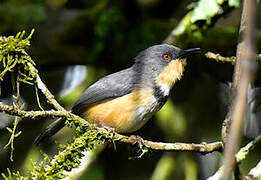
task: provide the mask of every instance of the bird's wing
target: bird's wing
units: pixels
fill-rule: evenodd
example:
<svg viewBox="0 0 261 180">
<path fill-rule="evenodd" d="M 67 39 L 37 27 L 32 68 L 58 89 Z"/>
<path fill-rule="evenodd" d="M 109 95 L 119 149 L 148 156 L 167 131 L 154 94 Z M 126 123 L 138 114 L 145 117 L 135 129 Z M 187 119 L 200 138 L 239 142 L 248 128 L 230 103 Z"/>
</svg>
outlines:
<svg viewBox="0 0 261 180">
<path fill-rule="evenodd" d="M 72 108 L 72 112 L 76 114 L 81 115 L 88 106 L 112 99 L 118 97 L 125 95 L 129 93 L 133 90 L 134 86 L 133 78 L 134 76 L 132 68 L 130 68 L 107 76 L 101 79 L 89 87 L 75 103 Z M 59 118 L 59 119 L 55 121 L 51 124 L 36 138 L 35 143 L 37 145 L 38 145 L 44 140 L 49 138 L 57 132 L 62 128 L 64 127 L 65 123 L 65 119 Z"/>
<path fill-rule="evenodd" d="M 129 68 L 113 74 L 112 74 L 102 78 L 85 90 L 85 91 L 81 96 L 75 103 L 72 108 L 72 112 L 76 114 L 81 115 L 88 106 L 102 102 L 119 97 L 125 95 L 129 93 L 133 90 L 134 86 L 133 78 L 133 72 L 131 68 Z"/>
</svg>

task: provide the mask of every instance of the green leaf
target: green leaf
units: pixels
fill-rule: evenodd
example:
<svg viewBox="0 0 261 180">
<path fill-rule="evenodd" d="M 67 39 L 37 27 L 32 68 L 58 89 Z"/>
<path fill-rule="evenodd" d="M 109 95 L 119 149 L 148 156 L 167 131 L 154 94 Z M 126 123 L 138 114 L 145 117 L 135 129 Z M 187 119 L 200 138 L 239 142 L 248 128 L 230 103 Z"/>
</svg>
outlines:
<svg viewBox="0 0 261 180">
<path fill-rule="evenodd" d="M 228 2 L 230 7 L 234 7 L 238 8 L 240 5 L 240 0 L 229 0 Z"/>
<path fill-rule="evenodd" d="M 222 14 L 223 12 L 223 10 L 220 4 L 224 3 L 222 2 L 224 1 L 212 0 L 200 0 L 197 7 L 194 10 L 192 14 L 191 21 L 193 23 L 200 20 L 206 20 L 208 24 L 211 23 L 211 17 L 212 17 L 218 14 Z"/>
</svg>

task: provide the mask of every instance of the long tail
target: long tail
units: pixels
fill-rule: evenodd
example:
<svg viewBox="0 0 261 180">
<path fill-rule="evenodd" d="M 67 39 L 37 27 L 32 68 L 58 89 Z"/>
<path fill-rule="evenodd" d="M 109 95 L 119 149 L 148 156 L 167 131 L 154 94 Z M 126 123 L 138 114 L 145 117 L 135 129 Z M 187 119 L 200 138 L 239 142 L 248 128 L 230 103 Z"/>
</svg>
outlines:
<svg viewBox="0 0 261 180">
<path fill-rule="evenodd" d="M 65 120 L 64 118 L 60 118 L 56 120 L 48 126 L 47 127 L 35 140 L 34 143 L 36 146 L 40 145 L 40 144 L 51 137 L 55 134 L 65 126 Z"/>
</svg>

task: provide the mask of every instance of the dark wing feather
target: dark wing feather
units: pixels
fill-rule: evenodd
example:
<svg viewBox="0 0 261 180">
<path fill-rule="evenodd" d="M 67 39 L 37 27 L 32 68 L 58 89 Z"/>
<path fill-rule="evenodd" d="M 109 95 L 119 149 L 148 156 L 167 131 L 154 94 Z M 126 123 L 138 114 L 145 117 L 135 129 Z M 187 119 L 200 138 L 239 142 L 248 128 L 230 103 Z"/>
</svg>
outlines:
<svg viewBox="0 0 261 180">
<path fill-rule="evenodd" d="M 143 73 L 147 73 L 144 71 L 142 61 L 137 62 L 130 68 L 115 73 L 102 78 L 89 87 L 85 91 L 77 101 L 76 101 L 71 110 L 72 113 L 76 114 L 81 116 L 84 112 L 86 108 L 92 105 L 112 99 L 123 96 L 132 92 L 134 88 L 139 87 L 143 79 L 141 79 Z M 35 143 L 39 145 L 42 141 L 49 138 L 65 126 L 65 119 L 60 118 L 51 124 L 36 138 Z M 144 53 L 141 53 L 139 58 L 143 58 L 140 56 L 144 56 Z M 144 82 L 145 84 L 147 81 L 145 78 L 146 82 Z"/>
<path fill-rule="evenodd" d="M 101 79 L 89 87 L 75 103 L 73 107 L 72 108 L 72 112 L 76 114 L 81 115 L 88 106 L 101 102 L 125 95 L 129 93 L 133 90 L 134 86 L 133 79 L 132 79 L 134 71 L 130 68 L 107 76 Z M 35 144 L 37 145 L 41 144 L 44 140 L 48 139 L 65 126 L 65 119 L 59 118 L 48 126 L 35 140 Z"/>
<path fill-rule="evenodd" d="M 88 106 L 102 102 L 119 97 L 125 95 L 129 93 L 133 90 L 134 86 L 132 76 L 133 78 L 133 72 L 132 68 L 129 68 L 113 74 L 112 74 L 102 78 L 96 82 L 87 89 L 85 91 L 81 96 L 75 103 L 72 108 L 72 112 L 76 114 L 81 115 Z"/>
</svg>

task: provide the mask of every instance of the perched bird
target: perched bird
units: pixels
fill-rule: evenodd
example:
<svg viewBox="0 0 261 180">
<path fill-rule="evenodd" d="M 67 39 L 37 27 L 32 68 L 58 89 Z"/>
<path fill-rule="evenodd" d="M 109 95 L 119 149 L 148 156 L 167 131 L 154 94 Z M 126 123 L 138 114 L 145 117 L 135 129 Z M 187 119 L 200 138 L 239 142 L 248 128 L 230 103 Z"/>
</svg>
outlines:
<svg viewBox="0 0 261 180">
<path fill-rule="evenodd" d="M 166 102 L 170 92 L 170 90 L 177 81 L 180 80 L 183 74 L 187 56 L 192 53 L 199 52 L 199 48 L 183 50 L 174 46 L 165 44 L 160 44 L 149 47 L 141 52 L 136 56 L 134 65 L 129 68 L 123 70 L 109 75 L 102 78 L 89 87 L 85 91 L 75 103 L 72 108 L 71 112 L 82 117 L 91 123 L 108 126 L 112 128 L 117 132 L 122 133 L 130 133 L 139 129 L 150 119 L 152 115 L 159 111 Z M 42 140 L 50 137 L 64 127 L 65 123 L 65 119 L 60 118 L 51 124 L 36 138 L 35 143 L 39 144 Z"/>
</svg>

